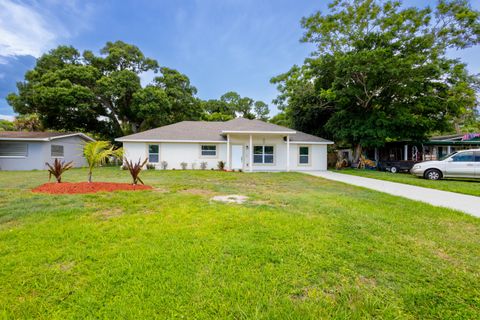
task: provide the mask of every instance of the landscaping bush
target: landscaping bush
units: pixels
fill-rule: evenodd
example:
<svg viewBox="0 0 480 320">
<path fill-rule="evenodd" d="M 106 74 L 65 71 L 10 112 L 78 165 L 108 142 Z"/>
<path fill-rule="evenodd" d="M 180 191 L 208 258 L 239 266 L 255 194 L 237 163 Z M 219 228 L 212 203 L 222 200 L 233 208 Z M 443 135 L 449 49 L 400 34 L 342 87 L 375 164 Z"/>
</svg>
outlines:
<svg viewBox="0 0 480 320">
<path fill-rule="evenodd" d="M 218 161 L 217 166 L 219 170 L 223 171 L 225 170 L 225 166 L 227 164 L 223 161 Z"/>
<path fill-rule="evenodd" d="M 195 163 L 191 163 L 191 169 L 194 170 L 196 169 L 196 163 L 194 162 Z"/>
<path fill-rule="evenodd" d="M 67 163 L 56 158 L 53 163 L 53 165 L 52 165 L 47 162 L 45 163 L 48 167 L 49 177 L 49 182 L 50 180 L 52 175 L 56 178 L 57 182 L 57 183 L 61 183 L 61 177 L 63 173 L 73 167 L 73 161 L 71 161 Z"/>
<path fill-rule="evenodd" d="M 115 149 L 115 147 L 111 145 L 111 143 L 107 141 L 93 141 L 85 144 L 83 151 L 83 155 L 87 161 L 89 170 L 88 173 L 88 182 L 92 182 L 92 173 L 94 168 L 98 166 L 103 165 L 112 157 L 121 158 L 123 157 L 123 149 L 121 148 Z"/>
<path fill-rule="evenodd" d="M 168 166 L 168 162 L 166 161 L 162 161 L 161 164 L 161 168 L 164 170 L 166 170 Z"/>
<path fill-rule="evenodd" d="M 204 161 L 205 162 L 201 162 L 200 165 L 201 170 L 206 170 L 208 165 L 208 163 Z"/>
<path fill-rule="evenodd" d="M 132 177 L 133 183 L 133 185 L 136 185 L 139 181 L 143 186 L 144 182 L 140 179 L 139 175 L 142 169 L 145 165 L 149 159 L 145 159 L 142 163 L 140 158 L 138 162 L 134 163 L 125 159 L 124 162 L 128 169 Z"/>
<path fill-rule="evenodd" d="M 155 164 L 148 163 L 146 166 L 147 170 L 152 170 L 156 169 L 156 168 Z"/>
<path fill-rule="evenodd" d="M 180 165 L 182 170 L 186 170 L 188 165 L 186 162 L 184 162 L 180 163 Z"/>
</svg>

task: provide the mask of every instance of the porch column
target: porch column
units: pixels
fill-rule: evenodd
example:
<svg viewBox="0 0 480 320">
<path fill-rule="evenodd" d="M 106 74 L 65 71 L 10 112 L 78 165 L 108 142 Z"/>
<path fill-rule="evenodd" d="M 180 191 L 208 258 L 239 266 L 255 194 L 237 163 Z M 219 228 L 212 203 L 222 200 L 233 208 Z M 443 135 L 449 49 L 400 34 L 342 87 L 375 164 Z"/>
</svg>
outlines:
<svg viewBox="0 0 480 320">
<path fill-rule="evenodd" d="M 451 146 L 447 146 L 447 154 L 450 154 L 451 152 Z"/>
<path fill-rule="evenodd" d="M 287 172 L 290 171 L 290 138 L 288 134 L 287 137 L 287 154 L 286 152 L 287 156 L 286 167 Z"/>
<path fill-rule="evenodd" d="M 408 145 L 404 145 L 404 160 L 408 160 Z"/>
<path fill-rule="evenodd" d="M 226 168 L 229 169 L 230 169 L 230 137 L 228 133 L 227 136 L 227 153 Z"/>
<path fill-rule="evenodd" d="M 249 138 L 249 171 L 252 172 L 253 170 L 253 143 L 252 136 L 250 133 Z"/>
</svg>

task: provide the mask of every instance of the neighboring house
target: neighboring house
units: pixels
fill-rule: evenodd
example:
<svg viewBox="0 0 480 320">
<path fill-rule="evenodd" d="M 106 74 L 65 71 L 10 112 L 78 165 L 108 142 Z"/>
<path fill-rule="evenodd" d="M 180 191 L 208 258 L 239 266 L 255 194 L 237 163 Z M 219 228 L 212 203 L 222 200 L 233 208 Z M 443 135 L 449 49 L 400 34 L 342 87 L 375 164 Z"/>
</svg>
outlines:
<svg viewBox="0 0 480 320">
<path fill-rule="evenodd" d="M 225 161 L 227 169 L 251 171 L 294 171 L 327 170 L 327 146 L 333 142 L 308 134 L 258 120 L 251 120 L 239 118 L 225 122 L 184 121 L 116 139 L 116 141 L 122 142 L 126 158 L 133 161 L 148 159 L 149 163 L 159 168 L 164 160 L 168 165 L 168 169 L 180 169 L 182 162 L 187 163 L 189 170 L 193 167 L 199 170 L 201 162 L 207 162 L 207 168 L 216 168 L 219 161 Z"/>
<path fill-rule="evenodd" d="M 417 143 L 409 141 L 390 142 L 385 144 L 385 146 L 380 148 L 367 148 L 365 151 L 367 158 L 380 162 L 397 161 L 407 161 L 416 162 L 440 159 L 452 152 L 467 149 L 480 148 L 480 133 L 461 134 L 457 134 L 440 136 L 434 136 L 422 143 Z"/>
<path fill-rule="evenodd" d="M 0 131 L 0 170 L 21 170 L 46 169 L 45 162 L 53 162 L 56 157 L 66 162 L 73 161 L 75 167 L 79 167 L 86 166 L 86 162 L 82 155 L 83 145 L 87 142 L 95 140 L 82 133 L 43 132 L 4 131 Z"/>
</svg>

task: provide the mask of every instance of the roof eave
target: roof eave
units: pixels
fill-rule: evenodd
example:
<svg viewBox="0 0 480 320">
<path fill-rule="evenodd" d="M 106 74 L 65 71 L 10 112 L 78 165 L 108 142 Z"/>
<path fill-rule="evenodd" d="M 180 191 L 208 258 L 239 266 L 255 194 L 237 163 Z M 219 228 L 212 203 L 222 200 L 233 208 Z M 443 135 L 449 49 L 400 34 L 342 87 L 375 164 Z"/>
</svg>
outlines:
<svg viewBox="0 0 480 320">
<path fill-rule="evenodd" d="M 130 139 L 118 138 L 114 141 L 121 142 L 154 142 L 159 143 L 163 142 L 172 143 L 227 143 L 226 141 L 220 140 L 182 140 L 162 139 Z"/>
<path fill-rule="evenodd" d="M 222 130 L 224 131 L 220 131 L 224 134 L 233 134 L 231 133 L 244 134 L 296 134 L 296 131 L 257 131 L 259 130 L 254 131 L 250 131 L 234 130 Z"/>
<path fill-rule="evenodd" d="M 0 141 L 42 141 L 46 142 L 50 140 L 47 138 L 14 138 L 4 137 L 0 137 Z"/>
<path fill-rule="evenodd" d="M 331 141 L 290 141 L 290 144 L 310 144 L 327 145 L 331 145 L 335 143 Z"/>
</svg>

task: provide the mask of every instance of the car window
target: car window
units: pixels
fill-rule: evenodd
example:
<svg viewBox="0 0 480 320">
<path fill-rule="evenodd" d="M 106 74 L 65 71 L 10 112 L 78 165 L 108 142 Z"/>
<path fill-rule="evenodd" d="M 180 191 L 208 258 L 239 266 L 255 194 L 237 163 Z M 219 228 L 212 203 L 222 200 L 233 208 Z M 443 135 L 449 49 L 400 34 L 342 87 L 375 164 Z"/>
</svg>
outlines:
<svg viewBox="0 0 480 320">
<path fill-rule="evenodd" d="M 480 162 L 480 151 L 476 152 L 475 153 L 475 160 L 476 162 Z"/>
<path fill-rule="evenodd" d="M 452 157 L 452 160 L 455 162 L 473 162 L 474 160 L 474 153 L 472 152 L 462 152 Z"/>
<path fill-rule="evenodd" d="M 439 160 L 441 161 L 446 159 L 452 156 L 457 153 L 456 151 L 451 153 L 450 153 L 446 155 L 440 157 Z"/>
</svg>

